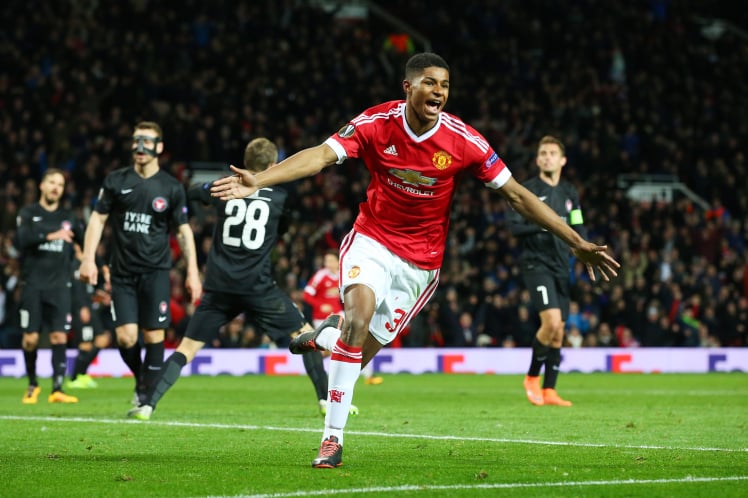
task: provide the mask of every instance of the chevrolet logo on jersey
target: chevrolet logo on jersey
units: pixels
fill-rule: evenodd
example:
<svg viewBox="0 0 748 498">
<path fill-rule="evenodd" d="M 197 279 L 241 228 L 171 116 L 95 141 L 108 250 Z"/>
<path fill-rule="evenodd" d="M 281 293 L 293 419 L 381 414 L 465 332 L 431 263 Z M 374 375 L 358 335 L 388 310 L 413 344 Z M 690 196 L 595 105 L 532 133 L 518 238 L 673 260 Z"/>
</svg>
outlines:
<svg viewBox="0 0 748 498">
<path fill-rule="evenodd" d="M 412 170 L 401 170 L 392 168 L 388 172 L 400 179 L 405 183 L 413 185 L 421 185 L 432 186 L 436 183 L 436 178 L 432 178 L 424 176 L 420 173 L 416 171 Z"/>
</svg>

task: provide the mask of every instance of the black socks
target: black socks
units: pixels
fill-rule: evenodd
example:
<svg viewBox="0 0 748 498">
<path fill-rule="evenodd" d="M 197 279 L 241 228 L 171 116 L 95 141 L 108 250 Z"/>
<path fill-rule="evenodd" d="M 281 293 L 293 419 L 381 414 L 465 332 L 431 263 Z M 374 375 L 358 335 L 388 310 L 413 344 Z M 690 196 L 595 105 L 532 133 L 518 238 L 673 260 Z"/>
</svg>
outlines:
<svg viewBox="0 0 748 498">
<path fill-rule="evenodd" d="M 328 379 L 326 371 L 324 369 L 322 354 L 318 351 L 311 351 L 313 352 L 304 353 L 302 356 L 303 361 L 306 372 L 313 384 L 317 395 L 317 399 L 322 400 L 327 400 L 327 391 Z"/>
<path fill-rule="evenodd" d="M 550 347 L 544 345 L 535 337 L 532 344 L 532 359 L 527 376 L 536 377 L 540 375 L 540 371 L 542 367 L 546 362 L 549 353 Z"/>
<path fill-rule="evenodd" d="M 169 388 L 174 385 L 181 375 L 182 368 L 187 364 L 187 359 L 184 354 L 178 352 L 174 352 L 163 365 L 162 373 L 157 379 L 155 386 L 149 390 L 146 398 L 142 404 L 151 405 L 153 409 Z"/>
</svg>

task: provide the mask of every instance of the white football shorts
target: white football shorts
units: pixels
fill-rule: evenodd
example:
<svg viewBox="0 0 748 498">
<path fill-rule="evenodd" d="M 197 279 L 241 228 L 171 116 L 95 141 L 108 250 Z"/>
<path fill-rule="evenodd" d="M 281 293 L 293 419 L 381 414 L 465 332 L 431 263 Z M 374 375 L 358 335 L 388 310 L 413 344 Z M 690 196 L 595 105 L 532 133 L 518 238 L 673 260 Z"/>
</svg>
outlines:
<svg viewBox="0 0 748 498">
<path fill-rule="evenodd" d="M 369 331 L 381 344 L 385 345 L 393 341 L 406 327 L 432 297 L 438 285 L 439 270 L 424 270 L 394 254 L 388 249 L 371 238 L 352 230 L 343 240 L 340 252 L 341 295 L 344 299 L 345 290 L 349 285 L 362 284 L 367 286 L 374 292 L 376 303 L 375 310 L 369 326 Z"/>
</svg>

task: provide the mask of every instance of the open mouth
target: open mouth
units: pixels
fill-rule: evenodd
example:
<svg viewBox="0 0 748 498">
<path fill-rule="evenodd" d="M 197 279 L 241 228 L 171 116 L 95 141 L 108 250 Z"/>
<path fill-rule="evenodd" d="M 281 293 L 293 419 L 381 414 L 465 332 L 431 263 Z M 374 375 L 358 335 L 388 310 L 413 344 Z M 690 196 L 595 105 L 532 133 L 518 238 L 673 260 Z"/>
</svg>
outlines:
<svg viewBox="0 0 748 498">
<path fill-rule="evenodd" d="M 440 109 L 442 104 L 441 105 L 441 101 L 437 100 L 430 100 L 426 101 L 426 109 L 433 113 L 437 113 Z"/>
</svg>

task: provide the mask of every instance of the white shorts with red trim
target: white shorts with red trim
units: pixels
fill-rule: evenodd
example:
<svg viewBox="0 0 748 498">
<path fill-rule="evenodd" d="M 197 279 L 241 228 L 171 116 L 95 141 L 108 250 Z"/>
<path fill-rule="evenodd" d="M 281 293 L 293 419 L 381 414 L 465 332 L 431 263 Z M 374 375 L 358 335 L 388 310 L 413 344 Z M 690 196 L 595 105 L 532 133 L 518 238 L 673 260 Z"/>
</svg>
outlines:
<svg viewBox="0 0 748 498">
<path fill-rule="evenodd" d="M 344 296 L 346 287 L 356 284 L 364 284 L 374 292 L 376 302 L 374 314 L 370 322 L 369 331 L 381 344 L 385 345 L 393 341 L 397 335 L 401 333 L 432 297 L 438 285 L 439 270 L 424 270 L 394 254 L 381 244 L 367 236 L 351 231 L 342 242 L 340 253 L 340 264 L 341 296 Z"/>
</svg>

